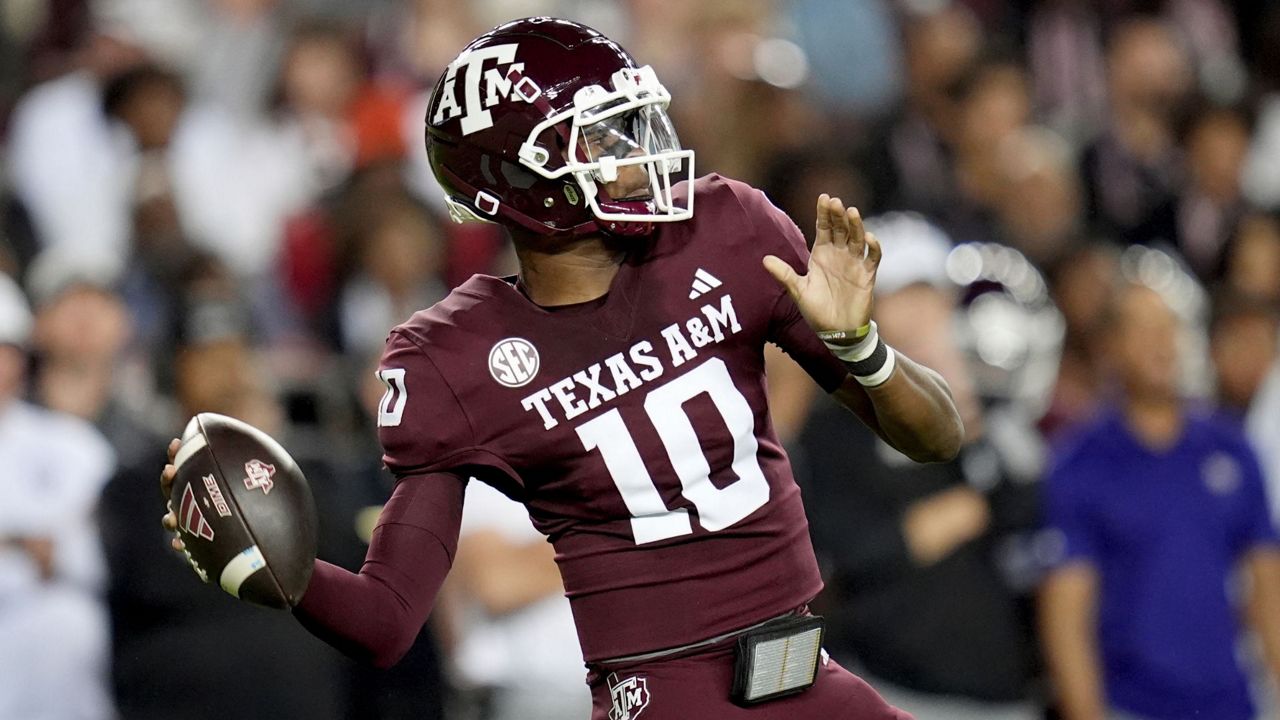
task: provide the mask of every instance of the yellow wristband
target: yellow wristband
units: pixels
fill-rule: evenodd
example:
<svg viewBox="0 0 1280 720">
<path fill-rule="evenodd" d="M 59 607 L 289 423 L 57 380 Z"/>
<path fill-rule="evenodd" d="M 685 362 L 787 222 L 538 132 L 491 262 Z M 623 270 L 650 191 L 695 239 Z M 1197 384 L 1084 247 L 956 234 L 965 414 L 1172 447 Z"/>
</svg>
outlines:
<svg viewBox="0 0 1280 720">
<path fill-rule="evenodd" d="M 825 331 L 818 331 L 817 334 L 819 338 L 825 341 L 830 341 L 851 339 L 858 340 L 867 336 L 870 332 L 872 328 L 872 323 L 868 322 L 852 332 L 843 330 Z"/>
</svg>

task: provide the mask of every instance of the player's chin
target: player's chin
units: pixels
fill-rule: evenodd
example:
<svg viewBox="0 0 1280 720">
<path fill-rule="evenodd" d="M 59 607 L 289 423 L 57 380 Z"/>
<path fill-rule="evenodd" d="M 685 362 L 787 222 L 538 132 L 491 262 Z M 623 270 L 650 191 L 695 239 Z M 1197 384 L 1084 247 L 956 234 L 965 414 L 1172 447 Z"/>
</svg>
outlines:
<svg viewBox="0 0 1280 720">
<path fill-rule="evenodd" d="M 647 177 L 630 181 L 622 180 L 604 185 L 604 193 L 614 202 L 640 202 L 652 200 L 653 196 L 652 190 L 648 184 Z"/>
</svg>

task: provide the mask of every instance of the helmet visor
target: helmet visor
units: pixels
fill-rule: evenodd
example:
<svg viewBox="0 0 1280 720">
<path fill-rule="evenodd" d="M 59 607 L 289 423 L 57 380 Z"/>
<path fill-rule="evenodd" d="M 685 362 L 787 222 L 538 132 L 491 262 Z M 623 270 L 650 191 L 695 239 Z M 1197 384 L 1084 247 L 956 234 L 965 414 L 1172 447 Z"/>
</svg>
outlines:
<svg viewBox="0 0 1280 720">
<path fill-rule="evenodd" d="M 670 175 L 682 169 L 684 156 L 672 124 L 664 108 L 657 104 L 648 104 L 619 111 L 611 112 L 627 102 L 624 97 L 583 114 L 579 122 L 579 149 L 584 162 L 596 166 L 592 175 L 609 199 L 616 201 L 651 199 L 664 200 L 662 189 L 670 180 Z"/>
<path fill-rule="evenodd" d="M 533 128 L 518 152 L 523 165 L 546 178 L 554 179 L 571 174 L 583 192 L 587 204 L 597 220 L 612 222 L 677 222 L 693 217 L 694 152 L 682 148 L 666 111 L 670 97 L 648 66 L 641 68 L 622 68 L 612 75 L 612 90 L 600 85 L 588 85 L 575 91 L 572 106 L 550 116 Z M 565 143 L 540 141 L 552 128 L 567 121 L 567 130 L 558 133 Z M 675 189 L 682 182 L 688 190 L 677 197 Z M 558 152 L 563 159 L 562 165 L 552 163 Z"/>
</svg>

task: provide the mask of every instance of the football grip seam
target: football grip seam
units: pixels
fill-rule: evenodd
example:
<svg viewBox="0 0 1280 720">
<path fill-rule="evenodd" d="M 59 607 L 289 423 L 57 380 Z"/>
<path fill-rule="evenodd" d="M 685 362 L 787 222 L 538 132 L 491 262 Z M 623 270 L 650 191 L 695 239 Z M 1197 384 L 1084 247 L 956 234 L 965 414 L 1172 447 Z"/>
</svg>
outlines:
<svg viewBox="0 0 1280 720">
<path fill-rule="evenodd" d="M 228 488 L 226 493 L 228 501 L 234 504 L 238 513 L 237 519 L 252 542 L 252 546 L 257 546 L 265 561 L 264 569 L 288 607 L 292 607 L 292 599 L 282 586 L 276 577 L 269 557 L 266 551 L 262 546 L 248 522 L 240 504 L 237 499 L 235 493 Z M 204 425 L 202 418 L 197 414 L 201 434 L 205 437 L 207 450 L 219 477 L 229 483 L 230 481 L 214 451 L 213 444 Z M 225 566 L 219 570 L 219 576 L 225 570 Z"/>
</svg>

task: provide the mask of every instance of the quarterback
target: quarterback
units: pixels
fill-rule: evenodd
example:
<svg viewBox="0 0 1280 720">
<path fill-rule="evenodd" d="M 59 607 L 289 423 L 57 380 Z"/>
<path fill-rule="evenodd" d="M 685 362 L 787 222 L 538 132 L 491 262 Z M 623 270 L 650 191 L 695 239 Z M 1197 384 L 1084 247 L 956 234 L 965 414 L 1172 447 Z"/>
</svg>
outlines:
<svg viewBox="0 0 1280 720">
<path fill-rule="evenodd" d="M 452 561 L 467 481 L 485 482 L 524 504 L 534 525 L 552 542 L 576 624 L 594 700 L 593 720 L 907 718 L 821 651 L 821 621 L 806 610 L 822 586 L 798 487 L 771 424 L 766 398 L 763 346 L 774 342 L 890 444 L 917 461 L 947 460 L 957 454 L 964 430 L 942 377 L 884 345 L 872 320 L 872 292 L 881 249 L 854 209 L 822 195 L 812 253 L 797 227 L 756 189 L 717 175 L 694 178 L 694 151 L 682 149 L 665 111 L 671 98 L 650 67 L 639 67 L 620 46 L 582 24 L 532 17 L 500 26 L 469 43 L 438 82 L 426 118 L 426 148 L 455 220 L 499 222 L 511 232 L 521 267 L 517 277 L 474 276 L 442 301 L 391 330 L 378 372 L 386 387 L 377 422 L 386 464 L 398 477 L 359 574 L 319 561 L 295 615 L 308 629 L 344 651 L 383 666 L 394 663 L 419 633 Z"/>
</svg>

